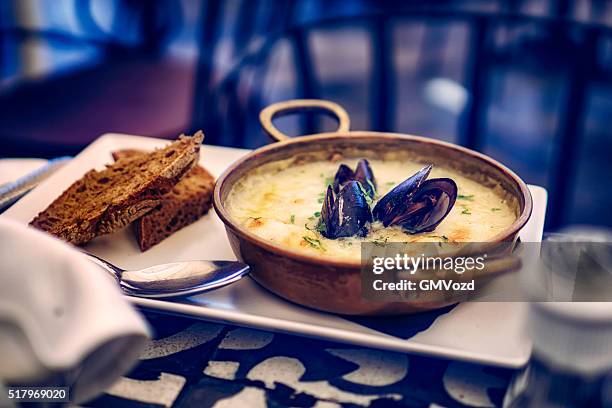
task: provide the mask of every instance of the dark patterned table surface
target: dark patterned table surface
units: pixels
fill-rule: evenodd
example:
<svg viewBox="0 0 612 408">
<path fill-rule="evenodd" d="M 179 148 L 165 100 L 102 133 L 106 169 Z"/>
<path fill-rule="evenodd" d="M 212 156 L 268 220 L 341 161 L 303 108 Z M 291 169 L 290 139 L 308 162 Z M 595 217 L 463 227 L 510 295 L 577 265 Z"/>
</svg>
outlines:
<svg viewBox="0 0 612 408">
<path fill-rule="evenodd" d="M 303 407 L 356 407 L 360 406 L 427 407 L 500 406 L 507 386 L 514 371 L 429 357 L 377 350 L 331 342 L 230 326 L 165 315 L 147 313 L 146 316 L 155 333 L 155 338 L 148 343 L 136 368 L 109 388 L 104 395 L 84 405 L 94 407 L 157 407 L 161 406 L 234 407 L 294 406 Z"/>
<path fill-rule="evenodd" d="M 155 335 L 142 354 L 139 364 L 98 398 L 84 405 L 94 407 L 161 407 L 165 406 L 230 407 L 296 406 L 303 407 L 357 407 L 362 406 L 429 407 L 500 406 L 506 389 L 514 371 L 428 357 L 383 351 L 337 343 L 235 327 L 158 314 L 146 313 Z M 438 315 L 449 310 L 442 310 L 430 315 L 412 316 L 409 325 L 381 325 L 377 319 L 375 329 L 404 338 L 408 338 L 429 326 Z M 14 180 L 43 163 L 24 160 L 0 161 L 1 168 L 0 182 Z M 374 323 L 366 319 L 353 319 L 371 328 Z"/>
</svg>

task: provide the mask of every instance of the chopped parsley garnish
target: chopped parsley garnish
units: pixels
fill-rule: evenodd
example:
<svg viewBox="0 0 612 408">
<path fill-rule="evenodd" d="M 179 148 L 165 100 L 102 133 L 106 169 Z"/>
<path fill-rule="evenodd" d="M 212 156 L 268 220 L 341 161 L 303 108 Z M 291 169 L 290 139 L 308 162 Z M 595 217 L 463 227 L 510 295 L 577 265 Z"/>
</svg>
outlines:
<svg viewBox="0 0 612 408">
<path fill-rule="evenodd" d="M 491 210 L 492 212 L 501 211 L 501 208 L 491 208 Z"/>
<path fill-rule="evenodd" d="M 388 186 L 392 186 L 396 184 L 394 181 L 389 181 L 391 182 L 387 182 L 386 185 Z"/>
<path fill-rule="evenodd" d="M 290 217 L 290 222 L 291 224 L 295 224 L 295 214 L 292 214 Z"/>
<path fill-rule="evenodd" d="M 334 180 L 334 179 L 330 177 L 326 177 L 324 181 L 325 185 L 325 189 L 327 189 L 328 186 L 333 186 Z"/>
<path fill-rule="evenodd" d="M 352 242 L 348 241 L 347 240 L 343 238 L 339 238 L 338 241 L 343 247 L 348 247 L 352 246 Z"/>
<path fill-rule="evenodd" d="M 364 194 L 367 204 L 370 205 L 372 204 L 372 199 L 369 195 L 368 193 L 363 186 L 358 180 L 357 183 L 362 193 Z"/>
<path fill-rule="evenodd" d="M 320 220 L 319 221 L 314 227 L 310 227 L 308 224 L 304 224 L 304 228 L 309 231 L 313 231 L 321 233 L 326 232 L 326 227 L 325 223 Z M 315 219 L 314 217 L 310 217 L 309 220 L 311 220 L 311 221 Z"/>
<path fill-rule="evenodd" d="M 324 250 L 324 248 L 320 240 L 312 238 L 307 236 L 303 236 L 303 240 L 309 244 L 312 247 L 316 249 Z"/>
<path fill-rule="evenodd" d="M 438 238 L 444 241 L 448 241 L 449 240 L 447 236 L 443 235 L 440 236 L 434 235 L 430 237 L 434 238 Z"/>
<path fill-rule="evenodd" d="M 467 195 L 458 194 L 457 197 L 457 198 L 462 200 L 473 201 L 475 196 L 473 195 L 475 194 Z"/>
<path fill-rule="evenodd" d="M 317 225 L 316 227 L 316 231 L 320 232 L 318 233 L 322 233 L 326 232 L 326 225 L 325 223 L 320 221 Z"/>
<path fill-rule="evenodd" d="M 467 207 L 463 207 L 463 212 L 462 210 L 461 214 L 471 215 L 472 214 L 468 208 Z"/>
<path fill-rule="evenodd" d="M 380 238 L 376 238 L 371 242 L 377 246 L 383 246 L 387 243 L 388 239 L 388 237 L 383 238 L 385 239 Z"/>
<path fill-rule="evenodd" d="M 313 214 L 315 218 L 316 217 L 320 217 L 321 213 L 321 212 L 318 211 Z"/>
<path fill-rule="evenodd" d="M 376 188 L 370 179 L 366 179 L 367 182 L 370 186 L 374 195 L 376 194 Z"/>
</svg>

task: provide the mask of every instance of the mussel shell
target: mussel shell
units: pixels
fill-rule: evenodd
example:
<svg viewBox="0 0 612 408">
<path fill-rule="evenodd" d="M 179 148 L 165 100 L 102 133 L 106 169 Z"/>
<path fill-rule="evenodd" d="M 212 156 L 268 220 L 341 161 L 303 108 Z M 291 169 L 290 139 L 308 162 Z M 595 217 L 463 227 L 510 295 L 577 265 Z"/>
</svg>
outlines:
<svg viewBox="0 0 612 408">
<path fill-rule="evenodd" d="M 364 236 L 367 234 L 367 224 L 372 221 L 372 215 L 365 194 L 359 186 L 358 182 L 353 180 L 346 183 L 342 188 L 331 206 L 329 204 L 330 189 L 328 189 L 321 213 L 322 220 L 325 224 L 325 229 L 321 232 L 324 237 L 331 239 L 336 239 L 341 237 Z"/>
<path fill-rule="evenodd" d="M 376 181 L 372 170 L 367 159 L 360 159 L 354 172 L 349 166 L 342 164 L 340 165 L 334 177 L 333 190 L 337 195 L 340 191 L 349 181 L 354 180 L 359 181 L 370 198 L 374 198 L 376 187 Z"/>
<path fill-rule="evenodd" d="M 367 159 L 361 159 L 358 163 L 354 174 L 355 180 L 359 181 L 362 185 L 366 191 L 370 198 L 374 198 L 376 191 L 376 181 L 373 172 Z"/>
<path fill-rule="evenodd" d="M 410 233 L 432 232 L 448 214 L 454 205 L 457 197 L 457 185 L 452 179 L 446 178 L 439 178 L 425 181 L 411 199 L 406 208 L 405 213 L 394 220 L 393 224 L 401 225 L 403 229 Z"/>
<path fill-rule="evenodd" d="M 328 231 L 331 224 L 331 221 L 333 216 L 334 194 L 331 186 L 328 186 L 326 192 L 323 203 L 321 211 L 321 219 L 325 226 L 325 231 L 321 231 L 323 235 L 326 236 L 326 231 Z"/>
<path fill-rule="evenodd" d="M 355 179 L 355 174 L 353 170 L 348 166 L 344 164 L 341 164 L 338 169 L 334 177 L 333 188 L 334 193 L 338 194 L 342 187 L 349 181 Z"/>
<path fill-rule="evenodd" d="M 408 211 L 408 206 L 412 197 L 427 178 L 429 175 L 433 166 L 431 164 L 424 167 L 412 176 L 403 182 L 399 184 L 378 201 L 372 212 L 374 219 L 382 222 L 385 227 L 394 224 L 394 220 L 403 215 Z"/>
</svg>

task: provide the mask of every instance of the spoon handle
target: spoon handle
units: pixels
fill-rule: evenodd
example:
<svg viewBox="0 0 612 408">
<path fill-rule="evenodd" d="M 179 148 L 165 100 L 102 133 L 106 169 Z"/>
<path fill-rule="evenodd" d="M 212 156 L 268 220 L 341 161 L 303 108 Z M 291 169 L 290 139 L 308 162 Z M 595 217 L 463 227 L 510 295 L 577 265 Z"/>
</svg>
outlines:
<svg viewBox="0 0 612 408">
<path fill-rule="evenodd" d="M 105 270 L 111 274 L 115 280 L 119 283 L 121 282 L 121 277 L 123 270 L 119 268 L 105 260 L 97 256 L 87 252 L 82 251 L 90 260 L 100 266 Z"/>
</svg>

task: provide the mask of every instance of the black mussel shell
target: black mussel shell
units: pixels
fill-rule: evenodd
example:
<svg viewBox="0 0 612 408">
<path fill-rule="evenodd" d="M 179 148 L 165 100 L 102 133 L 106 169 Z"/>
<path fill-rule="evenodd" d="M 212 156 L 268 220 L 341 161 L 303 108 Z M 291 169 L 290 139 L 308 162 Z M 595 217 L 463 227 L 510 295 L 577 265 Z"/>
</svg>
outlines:
<svg viewBox="0 0 612 408">
<path fill-rule="evenodd" d="M 333 188 L 333 193 L 338 194 L 341 189 L 347 182 L 355 179 L 355 174 L 353 170 L 348 166 L 344 164 L 341 164 L 338 169 L 334 177 Z"/>
<path fill-rule="evenodd" d="M 355 180 L 359 181 L 362 185 L 370 198 L 374 198 L 376 191 L 376 181 L 372 170 L 369 163 L 366 159 L 360 159 L 356 167 L 355 174 Z"/>
<path fill-rule="evenodd" d="M 409 201 L 405 208 L 404 213 L 397 215 L 391 224 L 395 225 L 399 225 L 409 233 L 414 233 L 429 232 L 433 231 L 448 214 L 454 205 L 457 197 L 457 185 L 452 179 L 446 178 L 439 178 L 425 181 Z"/>
<path fill-rule="evenodd" d="M 330 187 L 328 187 L 321 212 L 321 217 L 325 227 L 321 232 L 324 237 L 331 239 L 336 239 L 341 237 L 364 236 L 367 234 L 367 224 L 372 221 L 371 211 L 364 193 L 360 187 L 358 181 L 352 180 L 347 182 L 341 189 L 335 199 L 332 201 L 333 193 Z"/>
<path fill-rule="evenodd" d="M 323 203 L 321 211 L 321 221 L 325 227 L 325 229 L 321 231 L 322 235 L 327 237 L 326 232 L 331 230 L 330 228 L 333 215 L 334 205 L 334 194 L 331 186 L 328 186 L 326 192 Z"/>
<path fill-rule="evenodd" d="M 373 172 L 367 160 L 362 158 L 358 163 L 354 172 L 348 165 L 342 164 L 339 167 L 334 178 L 333 189 L 337 195 L 345 184 L 352 180 L 359 181 L 370 198 L 374 198 L 376 190 L 376 183 Z"/>
<path fill-rule="evenodd" d="M 379 200 L 372 211 L 374 219 L 382 222 L 385 227 L 392 225 L 397 224 L 397 218 L 403 216 L 409 211 L 408 207 L 411 199 L 429 175 L 433 166 L 427 165 L 409 178 L 395 187 Z"/>
</svg>

